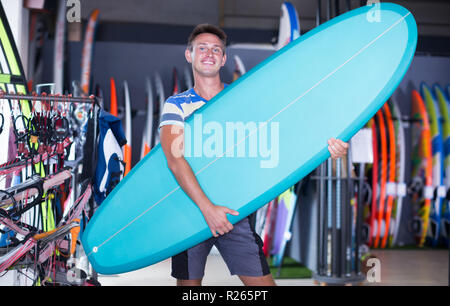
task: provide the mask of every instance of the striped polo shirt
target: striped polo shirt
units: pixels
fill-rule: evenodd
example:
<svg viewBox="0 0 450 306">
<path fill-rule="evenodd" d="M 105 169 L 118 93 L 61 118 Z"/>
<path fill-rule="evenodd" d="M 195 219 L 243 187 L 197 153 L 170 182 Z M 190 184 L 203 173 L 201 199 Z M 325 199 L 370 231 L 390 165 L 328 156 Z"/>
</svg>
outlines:
<svg viewBox="0 0 450 306">
<path fill-rule="evenodd" d="M 184 128 L 184 123 L 186 119 L 190 117 L 195 111 L 207 103 L 208 101 L 197 94 L 193 88 L 188 90 L 170 97 L 165 101 L 162 112 L 160 120 L 159 128 L 165 125 L 178 125 Z M 224 84 L 224 89 L 228 85 Z"/>
</svg>

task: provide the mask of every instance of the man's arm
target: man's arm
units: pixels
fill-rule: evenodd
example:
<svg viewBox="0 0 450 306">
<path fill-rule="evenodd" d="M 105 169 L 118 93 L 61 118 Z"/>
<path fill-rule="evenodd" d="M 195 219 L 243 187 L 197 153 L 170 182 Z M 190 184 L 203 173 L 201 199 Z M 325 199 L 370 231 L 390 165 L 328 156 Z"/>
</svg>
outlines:
<svg viewBox="0 0 450 306">
<path fill-rule="evenodd" d="M 214 237 L 225 234 L 233 229 L 233 225 L 227 219 L 226 214 L 238 215 L 238 212 L 223 206 L 214 205 L 208 198 L 200 186 L 190 166 L 185 159 L 183 155 L 184 145 L 184 129 L 176 125 L 166 125 L 161 127 L 160 132 L 160 139 L 161 145 L 167 160 L 168 166 L 182 189 L 200 209 Z"/>
</svg>

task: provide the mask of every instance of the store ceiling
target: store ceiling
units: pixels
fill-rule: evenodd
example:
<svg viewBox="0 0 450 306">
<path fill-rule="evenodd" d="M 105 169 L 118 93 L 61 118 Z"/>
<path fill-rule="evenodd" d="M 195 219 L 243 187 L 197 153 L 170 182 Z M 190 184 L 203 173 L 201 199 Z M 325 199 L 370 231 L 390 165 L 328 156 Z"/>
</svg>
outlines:
<svg viewBox="0 0 450 306">
<path fill-rule="evenodd" d="M 86 19 L 91 11 L 96 8 L 100 9 L 100 20 L 110 22 L 128 22 L 165 24 L 176 25 L 194 25 L 206 22 L 220 25 L 227 28 L 258 29 L 263 30 L 276 30 L 278 26 L 280 9 L 283 0 L 129 0 L 125 1 L 97 0 L 81 0 L 82 18 Z M 396 1 L 389 1 L 403 5 L 413 13 L 419 25 L 419 34 L 430 36 L 450 36 L 450 0 L 410 0 Z M 303 32 L 314 27 L 317 7 L 317 0 L 290 0 L 298 11 L 301 27 Z M 326 17 L 327 0 L 322 0 L 322 16 Z M 348 2 L 344 0 L 339 0 L 340 8 L 345 11 Z M 360 5 L 360 0 L 351 0 L 352 9 Z M 336 0 L 332 0 L 333 6 Z"/>
</svg>

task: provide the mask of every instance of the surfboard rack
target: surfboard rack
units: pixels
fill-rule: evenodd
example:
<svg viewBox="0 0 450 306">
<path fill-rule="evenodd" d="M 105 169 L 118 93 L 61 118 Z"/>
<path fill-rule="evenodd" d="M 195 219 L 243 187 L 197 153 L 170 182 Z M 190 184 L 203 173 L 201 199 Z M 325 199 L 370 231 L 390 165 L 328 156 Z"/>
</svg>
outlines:
<svg viewBox="0 0 450 306">
<path fill-rule="evenodd" d="M 362 243 L 362 227 L 363 205 L 357 205 L 355 210 L 355 201 L 362 204 L 364 196 L 364 164 L 358 164 L 358 178 L 352 173 L 350 148 L 345 161 L 340 159 L 336 161 L 328 160 L 320 165 L 311 179 L 316 180 L 319 197 L 318 218 L 318 229 L 316 270 L 313 274 L 313 278 L 316 284 L 321 285 L 358 285 L 363 283 L 366 276 L 362 272 L 360 247 Z M 355 195 L 355 190 L 360 191 L 356 200 Z"/>
<path fill-rule="evenodd" d="M 62 138 L 58 140 L 65 148 L 77 142 L 73 160 L 64 160 L 64 165 L 70 165 L 71 171 L 71 177 L 72 195 L 73 199 L 79 199 L 82 194 L 83 187 L 84 182 L 90 181 L 94 176 L 95 167 L 97 159 L 97 149 L 99 125 L 98 120 L 101 108 L 101 98 L 94 95 L 85 96 L 57 95 L 42 93 L 38 94 L 34 92 L 30 94 L 8 93 L 0 89 L 0 102 L 33 102 L 49 102 L 55 104 L 70 104 L 70 108 L 65 110 L 66 114 L 62 115 L 61 118 L 67 118 L 71 117 L 70 124 L 75 124 L 78 132 L 83 124 L 88 122 L 85 136 L 81 138 L 79 134 L 74 137 L 75 140 L 70 140 L 69 137 Z M 93 198 L 89 200 L 90 208 L 86 210 L 88 220 L 92 217 L 94 210 Z M 93 270 L 89 272 L 90 278 L 89 282 L 95 284 L 99 284 L 97 280 L 97 272 Z M 44 153 L 31 158 L 33 163 L 35 158 L 41 161 L 50 158 L 50 154 Z M 81 109 L 89 113 L 82 120 L 75 115 L 75 111 Z M 27 165 L 29 157 L 25 157 L 23 163 Z M 77 89 L 76 83 L 74 87 L 74 92 L 82 92 Z M 84 162 L 88 166 L 82 166 Z M 48 168 L 45 173 L 49 173 Z M 53 84 L 44 84 L 48 86 Z"/>
</svg>

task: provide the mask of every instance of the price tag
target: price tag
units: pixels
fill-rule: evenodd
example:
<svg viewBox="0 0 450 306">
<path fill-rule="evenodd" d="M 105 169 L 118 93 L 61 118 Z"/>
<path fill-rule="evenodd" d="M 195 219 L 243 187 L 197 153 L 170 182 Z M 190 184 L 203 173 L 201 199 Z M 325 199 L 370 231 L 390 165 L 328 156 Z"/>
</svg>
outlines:
<svg viewBox="0 0 450 306">
<path fill-rule="evenodd" d="M 434 190 L 433 186 L 425 186 L 424 191 L 424 198 L 427 199 L 433 199 L 433 196 Z"/>
<path fill-rule="evenodd" d="M 400 197 L 405 197 L 407 193 L 407 187 L 405 183 L 398 183 L 397 186 L 397 196 Z"/>
<path fill-rule="evenodd" d="M 368 128 L 364 128 L 357 132 L 357 134 L 350 140 L 351 150 L 351 158 L 353 163 L 373 163 L 373 159 L 372 136 L 372 130 Z"/>
<path fill-rule="evenodd" d="M 437 196 L 440 198 L 445 198 L 446 196 L 446 190 L 445 186 L 441 185 L 442 186 L 438 186 L 437 189 Z"/>
<path fill-rule="evenodd" d="M 386 190 L 387 196 L 396 196 L 397 194 L 397 184 L 394 182 L 388 182 L 386 185 Z"/>
</svg>

